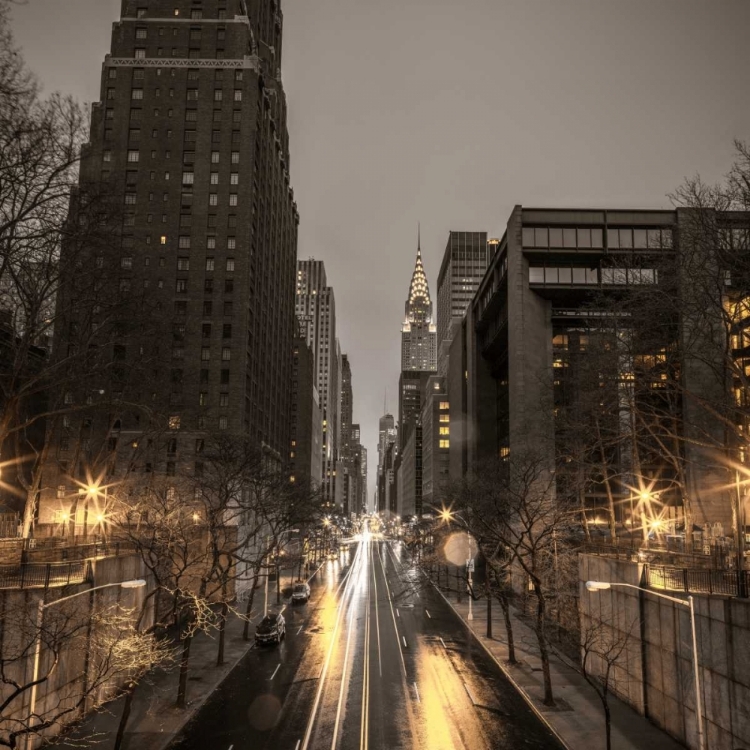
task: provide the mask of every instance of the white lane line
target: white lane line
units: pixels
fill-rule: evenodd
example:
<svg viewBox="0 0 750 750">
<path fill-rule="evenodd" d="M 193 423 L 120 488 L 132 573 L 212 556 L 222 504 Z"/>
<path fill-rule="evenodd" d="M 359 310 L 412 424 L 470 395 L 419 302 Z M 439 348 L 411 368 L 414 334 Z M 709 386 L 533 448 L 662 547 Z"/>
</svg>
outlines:
<svg viewBox="0 0 750 750">
<path fill-rule="evenodd" d="M 297 632 L 297 635 L 301 632 L 304 626 L 305 625 L 301 625 Z"/>
<path fill-rule="evenodd" d="M 445 643 L 441 637 L 439 639 L 443 647 L 443 648 L 447 650 L 447 647 Z"/>
<path fill-rule="evenodd" d="M 467 683 L 464 682 L 464 686 L 467 693 L 473 705 L 476 705 L 476 701 Z"/>
<path fill-rule="evenodd" d="M 276 668 L 273 673 L 269 679 L 269 681 L 273 680 L 280 668 L 281 664 L 278 664 Z"/>
<path fill-rule="evenodd" d="M 417 685 L 417 683 L 415 682 L 413 683 L 414 689 L 416 694 L 417 702 L 421 703 L 421 700 Z"/>
<path fill-rule="evenodd" d="M 299 750 L 301 742 L 301 740 L 298 740 L 295 746 L 295 750 Z"/>
<path fill-rule="evenodd" d="M 310 741 L 315 720 L 320 703 L 326 676 L 330 663 L 340 626 L 346 600 L 354 591 L 352 570 L 360 563 L 362 546 L 360 545 L 352 563 L 343 580 L 336 592 L 335 597 L 345 580 L 345 587 L 337 607 L 336 621 L 329 645 L 327 656 L 320 674 L 317 693 L 309 719 L 304 738 L 300 750 L 307 750 Z"/>
<path fill-rule="evenodd" d="M 400 618 L 400 614 L 398 608 L 395 609 L 396 615 L 396 616 Z"/>
<path fill-rule="evenodd" d="M 425 612 L 428 618 L 431 619 L 432 619 L 430 614 L 428 610 L 425 609 Z"/>
<path fill-rule="evenodd" d="M 230 745 L 228 749 L 229 750 L 233 750 L 233 747 L 235 746 L 231 745 Z"/>
<path fill-rule="evenodd" d="M 405 637 L 406 636 L 402 636 L 402 639 L 404 648 L 406 648 L 408 647 L 407 644 Z"/>
<path fill-rule="evenodd" d="M 379 624 L 379 617 L 378 598 L 376 574 L 374 563 L 372 564 L 373 583 L 375 592 L 374 602 L 375 600 L 376 626 L 378 653 L 379 676 L 382 678 L 382 669 L 381 648 Z"/>
<path fill-rule="evenodd" d="M 391 599 L 389 599 L 389 604 L 392 616 L 393 626 L 394 624 L 394 633 L 398 643 L 398 628 L 396 622 L 393 605 Z M 383 562 L 383 558 L 378 548 L 378 555 L 387 591 L 389 589 L 387 579 Z M 404 658 L 400 647 L 399 652 L 404 677 L 406 677 L 407 672 L 406 671 Z"/>
</svg>

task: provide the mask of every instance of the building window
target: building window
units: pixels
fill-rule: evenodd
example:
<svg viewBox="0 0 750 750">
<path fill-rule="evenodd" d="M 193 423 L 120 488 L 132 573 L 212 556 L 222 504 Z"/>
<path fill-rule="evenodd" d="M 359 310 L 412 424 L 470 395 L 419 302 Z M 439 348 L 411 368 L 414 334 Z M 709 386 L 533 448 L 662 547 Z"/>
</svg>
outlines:
<svg viewBox="0 0 750 750">
<path fill-rule="evenodd" d="M 236 194 L 230 194 L 229 199 L 229 205 L 232 206 L 237 206 L 238 204 L 238 195 Z"/>
<path fill-rule="evenodd" d="M 451 420 L 449 414 L 441 414 L 438 420 L 442 423 L 447 423 Z"/>
<path fill-rule="evenodd" d="M 222 361 L 227 361 L 231 360 L 231 350 L 229 347 L 225 347 L 223 348 L 222 349 Z"/>
<path fill-rule="evenodd" d="M 242 90 L 238 89 L 234 91 L 234 101 L 237 102 L 241 102 L 242 100 Z"/>
<path fill-rule="evenodd" d="M 220 396 L 220 404 L 218 404 L 222 407 L 227 407 L 229 404 L 229 394 L 225 393 L 221 393 Z"/>
<path fill-rule="evenodd" d="M 226 271 L 229 272 L 234 272 L 235 268 L 235 262 L 234 258 L 227 258 L 226 263 Z"/>
<path fill-rule="evenodd" d="M 130 163 L 139 163 L 139 150 L 129 150 L 127 154 L 127 161 Z"/>
<path fill-rule="evenodd" d="M 449 439 L 441 439 L 439 442 L 439 448 L 448 448 L 450 447 L 450 443 Z"/>
<path fill-rule="evenodd" d="M 131 99 L 134 100 L 142 100 L 143 98 L 143 89 L 141 88 L 136 88 L 131 90 Z"/>
<path fill-rule="evenodd" d="M 179 257 L 177 263 L 177 271 L 189 271 L 189 258 L 185 257 Z"/>
<path fill-rule="evenodd" d="M 209 195 L 209 205 L 212 206 L 217 206 L 218 204 L 218 194 L 213 193 Z"/>
<path fill-rule="evenodd" d="M 447 426 L 441 426 L 439 429 L 439 434 L 442 435 L 449 435 L 450 433 L 450 428 Z"/>
<path fill-rule="evenodd" d="M 176 430 L 180 428 L 181 419 L 179 415 L 174 415 L 169 417 L 168 421 L 168 425 L 170 430 Z"/>
<path fill-rule="evenodd" d="M 204 361 L 209 361 L 210 359 L 210 347 L 202 347 L 201 352 L 201 360 Z"/>
<path fill-rule="evenodd" d="M 222 430 L 226 430 L 228 427 L 228 418 L 225 416 L 221 416 L 219 419 L 219 429 Z"/>
<path fill-rule="evenodd" d="M 449 402 L 445 401 L 441 401 L 439 405 L 440 410 L 448 410 L 449 408 Z"/>
<path fill-rule="evenodd" d="M 216 89 L 214 92 L 214 101 L 219 102 L 223 100 L 223 91 L 220 89 Z"/>
<path fill-rule="evenodd" d="M 146 50 L 142 48 L 137 48 L 139 49 L 135 49 L 135 51 L 134 55 L 135 59 L 145 59 L 146 55 Z"/>
<path fill-rule="evenodd" d="M 210 184 L 213 185 L 218 185 L 219 183 L 219 174 L 216 172 L 212 172 L 210 175 Z"/>
<path fill-rule="evenodd" d="M 187 293 L 187 279 L 178 279 L 176 282 L 176 293 Z"/>
<path fill-rule="evenodd" d="M 232 151 L 231 154 L 231 163 L 234 164 L 239 164 L 240 160 L 240 153 L 237 151 Z"/>
<path fill-rule="evenodd" d="M 133 257 L 121 257 L 121 268 L 128 270 L 132 269 L 133 261 Z"/>
<path fill-rule="evenodd" d="M 215 269 L 215 261 L 213 257 L 209 257 L 211 258 L 206 258 L 206 266 L 205 270 L 208 271 L 214 271 Z"/>
<path fill-rule="evenodd" d="M 238 185 L 239 181 L 239 174 L 237 173 L 231 173 L 230 178 L 230 184 L 233 185 Z"/>
<path fill-rule="evenodd" d="M 60 499 L 65 498 L 66 494 L 66 485 L 62 484 L 64 485 L 58 485 L 56 494 L 58 499 Z"/>
<path fill-rule="evenodd" d="M 182 179 L 182 185 L 194 185 L 194 172 L 183 172 Z"/>
</svg>

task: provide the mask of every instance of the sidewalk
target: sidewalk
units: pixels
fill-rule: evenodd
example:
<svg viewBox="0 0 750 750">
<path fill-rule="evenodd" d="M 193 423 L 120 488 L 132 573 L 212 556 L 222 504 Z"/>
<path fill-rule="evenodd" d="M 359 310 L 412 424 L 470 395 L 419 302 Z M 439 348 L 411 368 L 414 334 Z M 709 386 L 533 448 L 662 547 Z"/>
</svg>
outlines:
<svg viewBox="0 0 750 750">
<path fill-rule="evenodd" d="M 492 625 L 493 639 L 486 638 L 487 602 L 483 599 L 473 602 L 473 621 L 467 621 L 469 607 L 467 594 L 458 604 L 455 592 L 440 592 L 536 712 L 569 750 L 599 750 L 606 747 L 603 707 L 597 693 L 567 659 L 556 654 L 551 654 L 551 679 L 557 707 L 551 708 L 543 704 L 543 682 L 540 659 L 533 630 L 511 610 L 516 656 L 521 664 L 514 666 L 507 664 L 508 655 L 502 610 L 498 602 L 492 602 Z M 612 694 L 609 699 L 612 725 L 611 732 L 613 750 L 680 750 L 683 746 Z"/>
<path fill-rule="evenodd" d="M 254 645 L 254 627 L 250 627 L 250 641 L 243 640 L 244 621 L 231 615 L 226 627 L 224 665 L 217 667 L 218 634 L 214 632 L 208 635 L 200 633 L 195 636 L 191 648 L 186 708 L 180 709 L 175 706 L 179 674 L 179 662 L 174 663 L 168 670 L 156 668 L 144 678 L 135 689 L 130 715 L 121 750 L 164 750 L 238 663 Z M 58 740 L 44 746 L 58 750 L 80 748 L 87 738 L 96 737 L 92 745 L 97 746 L 97 741 L 105 740 L 103 747 L 112 746 L 118 729 L 125 699 L 121 697 L 108 703 L 95 713 L 89 714 L 77 728 Z M 275 583 L 269 584 L 269 608 L 276 609 L 289 603 L 291 571 L 282 571 L 282 605 L 276 605 Z M 250 621 L 256 625 L 263 615 L 263 587 L 256 591 L 254 607 L 259 612 Z M 318 567 L 308 581 L 319 571 Z"/>
</svg>

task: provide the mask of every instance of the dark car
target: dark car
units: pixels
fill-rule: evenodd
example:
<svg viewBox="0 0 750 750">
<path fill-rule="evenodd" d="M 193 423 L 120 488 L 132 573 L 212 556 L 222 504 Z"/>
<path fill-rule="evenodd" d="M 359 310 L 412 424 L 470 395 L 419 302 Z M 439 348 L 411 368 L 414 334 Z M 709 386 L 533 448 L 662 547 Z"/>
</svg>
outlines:
<svg viewBox="0 0 750 750">
<path fill-rule="evenodd" d="M 256 628 L 255 639 L 256 644 L 274 643 L 280 643 L 281 639 L 285 636 L 285 618 L 279 613 L 270 613 L 263 618 Z"/>
</svg>

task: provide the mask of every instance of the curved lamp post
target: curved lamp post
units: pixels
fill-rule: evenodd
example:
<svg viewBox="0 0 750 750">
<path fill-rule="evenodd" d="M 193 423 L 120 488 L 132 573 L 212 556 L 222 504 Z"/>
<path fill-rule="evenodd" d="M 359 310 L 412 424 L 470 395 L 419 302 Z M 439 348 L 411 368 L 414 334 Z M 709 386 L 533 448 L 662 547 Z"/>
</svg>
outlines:
<svg viewBox="0 0 750 750">
<path fill-rule="evenodd" d="M 142 579 L 135 579 L 122 582 L 111 583 L 98 586 L 46 603 L 40 598 L 37 611 L 34 653 L 34 661 L 29 712 L 29 728 L 33 728 L 37 693 L 37 684 L 39 668 L 41 647 L 41 630 L 44 612 L 48 608 L 69 601 L 79 596 L 86 595 L 98 590 L 113 587 L 120 587 L 126 589 L 142 588 L 146 586 L 146 581 Z M 26 750 L 31 750 L 33 746 L 33 735 L 28 733 L 25 745 Z"/>
<path fill-rule="evenodd" d="M 473 563 L 473 558 L 471 546 L 471 535 L 466 530 L 468 546 L 467 568 L 469 595 L 469 610 L 467 619 L 472 622 L 473 618 L 473 603 L 472 570 L 470 563 Z M 443 509 L 440 514 L 441 520 L 448 522 L 454 518 L 458 518 L 463 521 L 460 515 L 451 511 L 450 509 Z"/>
<path fill-rule="evenodd" d="M 700 750 L 706 750 L 703 722 L 700 689 L 698 657 L 695 618 L 694 601 L 693 596 L 688 596 L 687 601 L 628 583 L 618 583 L 595 581 L 586 581 L 585 586 L 589 592 L 596 592 L 614 587 L 630 588 L 659 597 L 689 608 L 690 619 L 694 677 L 698 740 L 698 746 Z"/>
</svg>

